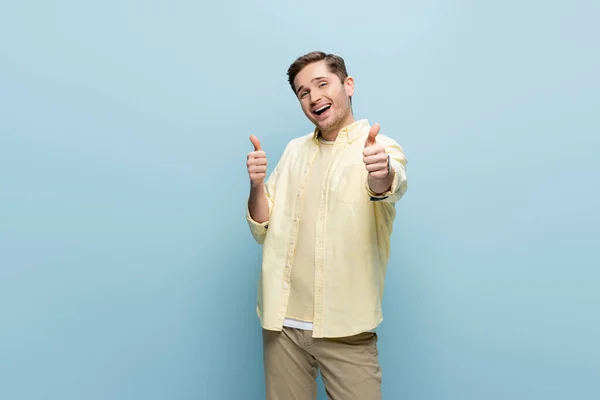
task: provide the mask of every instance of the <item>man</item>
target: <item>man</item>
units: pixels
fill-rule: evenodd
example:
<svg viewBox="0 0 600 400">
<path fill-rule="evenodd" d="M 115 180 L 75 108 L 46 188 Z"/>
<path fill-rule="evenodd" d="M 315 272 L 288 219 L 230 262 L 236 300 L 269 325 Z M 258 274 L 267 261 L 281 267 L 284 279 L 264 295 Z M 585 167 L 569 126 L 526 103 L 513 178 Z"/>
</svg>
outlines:
<svg viewBox="0 0 600 400">
<path fill-rule="evenodd" d="M 379 133 L 379 124 L 370 126 L 366 120 L 355 121 L 350 100 L 354 92 L 354 80 L 347 73 L 342 57 L 321 52 L 313 52 L 297 58 L 288 70 L 288 79 L 305 115 L 315 126 L 314 132 L 290 141 L 266 183 L 267 158 L 257 137 L 249 137 L 255 149 L 246 156 L 251 186 L 246 217 L 253 237 L 263 246 L 263 261 L 258 291 L 257 311 L 263 330 L 264 360 L 267 400 L 316 399 L 316 373 L 320 370 L 328 397 L 334 400 L 381 399 L 381 373 L 378 360 L 377 335 L 374 330 L 382 320 L 381 304 L 396 203 L 407 190 L 406 159 L 402 149 L 395 141 Z"/>
</svg>

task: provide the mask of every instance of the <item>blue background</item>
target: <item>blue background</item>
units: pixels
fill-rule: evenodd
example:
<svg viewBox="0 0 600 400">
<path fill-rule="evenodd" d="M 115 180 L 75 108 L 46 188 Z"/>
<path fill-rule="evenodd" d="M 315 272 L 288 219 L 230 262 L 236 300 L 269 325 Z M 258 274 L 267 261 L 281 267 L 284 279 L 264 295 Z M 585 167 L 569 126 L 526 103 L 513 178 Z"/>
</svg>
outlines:
<svg viewBox="0 0 600 400">
<path fill-rule="evenodd" d="M 249 188 L 244 156 L 252 149 L 248 135 L 258 136 L 273 166 L 289 140 L 312 130 L 287 84 L 285 70 L 298 55 L 317 49 L 342 54 L 357 85 L 353 104 L 357 118 L 368 118 L 402 145 L 408 158 L 409 190 L 398 206 L 384 305 L 385 322 L 379 329 L 384 398 L 417 400 L 600 399 L 599 161 L 600 94 L 599 7 L 596 1 L 334 1 L 311 3 L 296 1 L 209 2 L 167 1 L 3 1 L 0 6 L 0 399 L 34 399 L 264 399 L 260 332 L 254 308 L 261 248 L 253 242 L 243 216 Z"/>
</svg>

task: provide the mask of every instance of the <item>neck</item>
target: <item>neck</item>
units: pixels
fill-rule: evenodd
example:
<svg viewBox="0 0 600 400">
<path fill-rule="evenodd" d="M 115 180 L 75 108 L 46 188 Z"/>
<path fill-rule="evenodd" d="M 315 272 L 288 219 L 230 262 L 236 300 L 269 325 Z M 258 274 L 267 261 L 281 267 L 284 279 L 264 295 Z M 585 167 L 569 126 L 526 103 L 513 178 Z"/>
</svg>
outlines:
<svg viewBox="0 0 600 400">
<path fill-rule="evenodd" d="M 326 130 L 321 130 L 321 135 L 325 141 L 335 141 L 337 137 L 340 130 L 349 125 L 355 121 L 353 114 L 350 112 L 344 119 L 340 120 L 340 122 L 334 126 Z"/>
</svg>

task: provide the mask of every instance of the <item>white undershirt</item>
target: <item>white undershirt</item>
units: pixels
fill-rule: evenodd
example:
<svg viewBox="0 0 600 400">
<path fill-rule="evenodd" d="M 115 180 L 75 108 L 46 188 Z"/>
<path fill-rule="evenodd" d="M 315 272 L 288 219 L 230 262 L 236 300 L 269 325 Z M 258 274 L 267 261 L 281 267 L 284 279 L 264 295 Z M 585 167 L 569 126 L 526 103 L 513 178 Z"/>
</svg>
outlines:
<svg viewBox="0 0 600 400">
<path fill-rule="evenodd" d="M 289 318 L 285 318 L 283 324 L 284 326 L 303 330 L 313 330 L 313 323 Z"/>
</svg>

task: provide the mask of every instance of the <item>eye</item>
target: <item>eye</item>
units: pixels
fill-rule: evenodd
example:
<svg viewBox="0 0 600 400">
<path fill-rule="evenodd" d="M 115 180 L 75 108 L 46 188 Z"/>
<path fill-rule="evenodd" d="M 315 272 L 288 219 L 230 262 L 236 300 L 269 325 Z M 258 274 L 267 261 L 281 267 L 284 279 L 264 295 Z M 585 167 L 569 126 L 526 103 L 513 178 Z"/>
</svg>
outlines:
<svg viewBox="0 0 600 400">
<path fill-rule="evenodd" d="M 302 93 L 301 91 L 300 98 L 306 97 L 304 96 L 307 95 L 308 93 L 308 91 L 303 91 Z"/>
<path fill-rule="evenodd" d="M 323 87 L 327 85 L 327 83 L 325 82 L 323 82 L 319 84 L 319 87 Z"/>
</svg>

